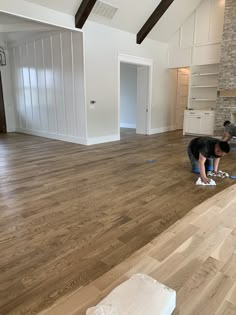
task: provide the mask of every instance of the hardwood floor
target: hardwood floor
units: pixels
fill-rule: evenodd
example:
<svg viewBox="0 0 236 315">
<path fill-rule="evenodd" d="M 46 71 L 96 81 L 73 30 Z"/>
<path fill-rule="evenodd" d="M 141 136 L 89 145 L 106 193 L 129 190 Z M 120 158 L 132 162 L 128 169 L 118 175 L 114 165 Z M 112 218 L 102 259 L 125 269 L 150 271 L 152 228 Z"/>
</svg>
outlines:
<svg viewBox="0 0 236 315">
<path fill-rule="evenodd" d="M 47 310 L 43 311 L 40 315 L 56 315 L 61 314 L 72 315 L 85 315 L 86 309 L 95 305 L 106 296 L 111 290 L 134 274 L 139 273 L 147 274 L 177 291 L 177 305 L 173 315 L 236 315 L 236 272 L 235 268 L 236 258 L 236 184 L 212 197 L 192 210 L 184 217 L 148 244 L 136 252 L 120 264 L 86 286 L 76 291 L 68 297 L 63 299 Z"/>
<path fill-rule="evenodd" d="M 181 136 L 180 131 L 150 136 L 134 135 L 128 130 L 122 134 L 121 141 L 89 147 L 31 136 L 16 134 L 0 136 L 0 182 L 1 186 L 0 209 L 0 284 L 0 314 L 35 314 L 47 307 L 60 298 L 89 283 L 113 268 L 164 231 L 198 204 L 233 184 L 231 179 L 217 179 L 217 187 L 195 187 L 196 176 L 190 172 L 190 167 L 186 152 L 186 147 L 191 138 Z M 235 155 L 236 151 L 234 147 L 231 153 L 222 159 L 220 168 L 235 175 L 236 171 Z"/>
</svg>

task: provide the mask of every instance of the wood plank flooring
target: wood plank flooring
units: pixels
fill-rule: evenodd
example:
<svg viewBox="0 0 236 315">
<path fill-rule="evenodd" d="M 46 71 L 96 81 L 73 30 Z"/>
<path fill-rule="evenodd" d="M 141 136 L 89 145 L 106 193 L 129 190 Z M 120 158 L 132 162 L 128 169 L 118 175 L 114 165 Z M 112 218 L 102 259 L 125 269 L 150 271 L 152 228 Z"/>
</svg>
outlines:
<svg viewBox="0 0 236 315">
<path fill-rule="evenodd" d="M 75 290 L 87 285 L 119 264 L 156 237 L 185 215 L 194 207 L 217 193 L 234 184 L 232 179 L 217 179 L 217 187 L 195 187 L 196 176 L 190 172 L 190 167 L 185 148 L 192 137 L 183 137 L 179 131 L 150 136 L 135 135 L 129 130 L 124 130 L 121 141 L 88 147 L 75 144 L 18 134 L 0 135 L 0 183 L 1 187 L 0 208 L 0 314 L 35 314 L 48 307 L 62 297 L 70 294 Z M 235 147 L 232 152 L 222 159 L 221 169 L 236 175 Z M 196 232 L 197 227 L 184 230 L 181 235 L 181 240 L 186 240 Z M 163 259 L 173 250 L 170 242 L 168 246 L 158 259 Z M 152 164 L 147 160 L 155 160 Z"/>
<path fill-rule="evenodd" d="M 177 307 L 172 315 L 236 315 L 236 210 L 236 184 L 235 184 L 196 207 L 185 216 L 160 235 L 117 266 L 83 288 L 76 291 L 70 296 L 61 300 L 48 310 L 44 311 L 39 315 L 84 315 L 87 308 L 95 305 L 108 294 L 115 287 L 136 273 L 143 273 L 147 274 L 177 291 Z"/>
</svg>

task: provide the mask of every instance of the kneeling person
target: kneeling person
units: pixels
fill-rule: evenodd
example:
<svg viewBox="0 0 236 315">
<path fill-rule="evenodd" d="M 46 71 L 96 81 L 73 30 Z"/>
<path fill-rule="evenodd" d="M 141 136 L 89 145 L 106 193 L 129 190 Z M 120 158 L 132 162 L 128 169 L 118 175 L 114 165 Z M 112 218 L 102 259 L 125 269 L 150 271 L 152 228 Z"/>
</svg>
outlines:
<svg viewBox="0 0 236 315">
<path fill-rule="evenodd" d="M 201 179 L 205 183 L 207 183 L 211 180 L 206 177 L 206 171 L 214 171 L 216 174 L 218 171 L 218 169 L 220 158 L 230 151 L 230 147 L 227 141 L 220 141 L 219 139 L 208 137 L 199 137 L 194 139 L 189 143 L 188 148 L 188 154 L 192 167 L 192 171 L 195 173 L 200 173 Z"/>
<path fill-rule="evenodd" d="M 229 120 L 225 121 L 223 125 L 224 127 L 224 132 L 222 140 L 225 141 L 229 142 L 233 137 L 236 137 L 236 126 L 229 121 L 227 121 Z"/>
</svg>

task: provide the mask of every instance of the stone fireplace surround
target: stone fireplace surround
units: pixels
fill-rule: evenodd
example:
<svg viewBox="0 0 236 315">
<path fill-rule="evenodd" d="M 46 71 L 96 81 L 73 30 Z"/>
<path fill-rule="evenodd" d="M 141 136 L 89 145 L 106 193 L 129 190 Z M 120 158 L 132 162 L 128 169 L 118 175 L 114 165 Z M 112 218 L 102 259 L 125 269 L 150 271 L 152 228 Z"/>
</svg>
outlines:
<svg viewBox="0 0 236 315">
<path fill-rule="evenodd" d="M 225 120 L 229 120 L 234 123 L 236 123 L 236 0 L 225 0 L 225 11 L 224 26 L 222 42 L 221 49 L 221 57 L 219 71 L 219 84 L 218 82 L 219 91 L 216 103 L 215 118 L 215 135 L 222 135 L 223 128 L 223 124 Z"/>
</svg>

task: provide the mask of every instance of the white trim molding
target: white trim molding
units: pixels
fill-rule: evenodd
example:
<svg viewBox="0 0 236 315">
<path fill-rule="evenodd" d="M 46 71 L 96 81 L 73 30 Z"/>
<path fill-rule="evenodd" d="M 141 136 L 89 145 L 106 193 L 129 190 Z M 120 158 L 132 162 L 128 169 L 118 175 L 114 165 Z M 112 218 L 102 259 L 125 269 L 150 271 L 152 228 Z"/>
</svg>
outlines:
<svg viewBox="0 0 236 315">
<path fill-rule="evenodd" d="M 149 68 L 149 92 L 147 108 L 146 127 L 146 133 L 150 135 L 151 121 L 151 114 L 152 94 L 152 90 L 153 84 L 152 80 L 153 74 L 153 60 L 151 59 L 144 58 L 125 54 L 119 53 L 118 54 L 118 132 L 120 132 L 120 81 L 120 66 L 121 62 L 126 63 L 144 66 L 148 66 Z"/>
<path fill-rule="evenodd" d="M 120 141 L 120 136 L 118 135 L 111 135 L 109 136 L 97 137 L 87 138 L 86 144 L 89 145 L 99 144 L 104 143 L 116 141 Z"/>
<path fill-rule="evenodd" d="M 148 59 L 131 55 L 129 55 L 120 53 L 119 52 L 118 57 L 119 62 L 129 63 L 133 64 L 142 65 L 151 66 L 153 65 L 153 61 L 152 59 Z"/>
<path fill-rule="evenodd" d="M 162 127 L 153 129 L 151 129 L 149 135 L 151 135 L 165 132 L 172 131 L 176 130 L 176 126 L 173 125 L 173 126 Z"/>
<path fill-rule="evenodd" d="M 20 128 L 16 128 L 16 132 L 42 137 L 48 138 L 51 139 L 64 141 L 78 144 L 87 145 L 87 143 L 86 139 L 81 138 L 77 137 L 61 135 L 59 134 L 51 133 L 40 131 L 33 130 Z"/>
</svg>

